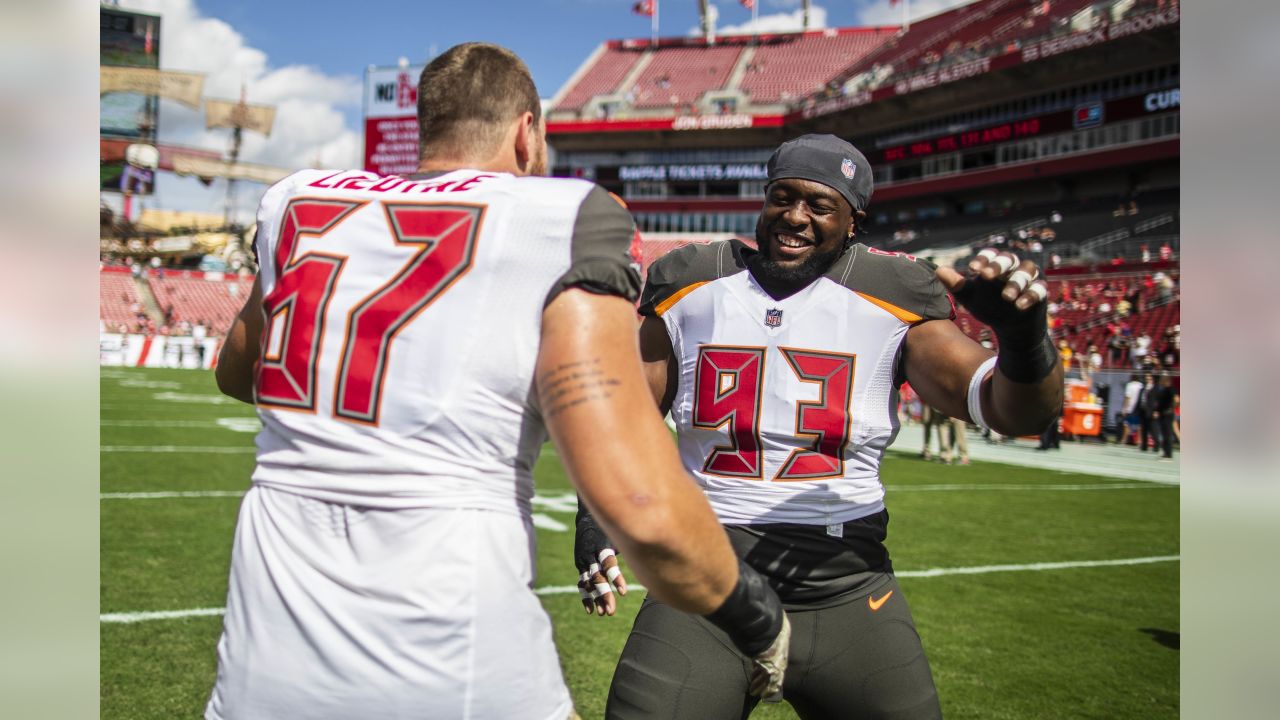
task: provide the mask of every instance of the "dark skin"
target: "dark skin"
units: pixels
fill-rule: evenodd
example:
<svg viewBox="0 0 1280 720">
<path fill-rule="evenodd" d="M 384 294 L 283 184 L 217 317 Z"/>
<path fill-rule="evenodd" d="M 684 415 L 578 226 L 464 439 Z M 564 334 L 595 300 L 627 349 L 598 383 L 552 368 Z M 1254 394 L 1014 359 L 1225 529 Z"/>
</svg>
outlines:
<svg viewBox="0 0 1280 720">
<path fill-rule="evenodd" d="M 762 288 L 777 300 L 796 293 L 821 276 L 840 255 L 844 244 L 856 235 L 855 221 L 866 215 L 854 212 L 843 196 L 828 186 L 808 180 L 782 179 L 770 184 L 757 226 L 758 253 L 748 268 Z M 964 334 L 951 320 L 929 320 L 914 324 L 907 332 L 903 350 L 905 376 L 924 402 L 951 417 L 971 421 L 967 401 L 969 381 L 980 365 L 995 355 Z M 1052 373 L 1037 383 L 1018 383 L 1007 378 L 997 369 L 987 374 L 980 387 L 983 416 L 992 429 L 1006 435 L 1036 435 L 1059 417 L 1063 394 L 1063 368 L 1054 361 Z M 639 329 L 640 349 L 649 388 L 663 415 L 669 411 L 677 389 L 679 372 L 666 326 L 659 317 L 645 317 Z M 964 276 L 950 268 L 937 268 L 936 276 L 951 293 L 962 290 L 966 283 L 1002 283 L 1001 298 L 1011 306 L 1005 311 L 1020 314 L 1031 313 L 1043 299 L 1008 278 L 1019 269 L 1037 276 L 1036 264 L 1027 260 L 1003 270 L 993 258 L 978 257 Z M 583 601 L 589 612 L 594 604 L 598 613 L 613 615 L 616 601 L 612 593 Z M 608 583 L 602 571 L 591 578 L 591 584 Z M 612 585 L 622 591 L 626 580 L 619 574 Z"/>
<path fill-rule="evenodd" d="M 864 211 L 854 211 L 844 197 L 832 188 L 814 181 L 794 178 L 779 180 L 769 185 L 764 206 L 757 223 L 756 238 L 760 253 L 750 268 L 753 275 L 764 290 L 776 299 L 783 299 L 803 289 L 830 266 L 838 257 L 845 243 L 855 237 L 855 220 L 865 217 Z"/>
<path fill-rule="evenodd" d="M 856 233 L 855 212 L 836 190 L 817 182 L 798 179 L 781 179 L 770 184 L 756 231 L 762 258 L 749 268 L 759 284 L 775 298 L 786 297 L 804 288 L 831 265 L 815 268 L 805 277 L 787 278 L 760 272 L 759 262 L 794 271 L 814 256 L 837 251 Z M 963 334 L 951 320 L 930 320 L 915 324 L 908 330 L 903 350 L 905 376 L 924 402 L 952 417 L 972 422 L 967 405 L 968 382 L 979 366 L 994 354 Z M 984 417 L 993 430 L 1010 436 L 1037 434 L 1058 416 L 1063 390 L 1062 367 L 1056 363 L 1053 372 L 1037 383 L 1018 383 L 1008 379 L 997 369 L 989 373 L 979 389 Z M 1002 297 L 1014 313 L 1029 313 L 1042 299 L 1008 279 L 1019 268 L 1035 276 L 1037 269 L 1032 261 L 1024 261 L 1005 270 L 993 259 L 979 257 L 970 266 L 965 276 L 950 268 L 938 268 L 935 275 L 950 292 L 958 292 L 968 283 L 1003 283 Z M 678 373 L 666 327 L 658 317 L 646 317 L 640 329 L 641 350 L 651 388 L 663 411 L 668 411 L 675 392 Z"/>
</svg>

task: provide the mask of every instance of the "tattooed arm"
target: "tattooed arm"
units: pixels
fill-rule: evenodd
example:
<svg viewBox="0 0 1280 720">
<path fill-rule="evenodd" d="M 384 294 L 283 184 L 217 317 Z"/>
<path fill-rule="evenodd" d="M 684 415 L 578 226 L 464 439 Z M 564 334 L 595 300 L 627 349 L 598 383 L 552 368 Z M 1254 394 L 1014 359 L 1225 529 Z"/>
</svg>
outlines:
<svg viewBox="0 0 1280 720">
<path fill-rule="evenodd" d="M 701 492 L 684 471 L 642 372 L 633 305 L 624 299 L 574 289 L 561 293 L 544 312 L 542 338 L 537 367 L 537 387 L 544 418 L 563 461 L 580 495 L 654 597 L 688 613 L 708 614 L 723 605 L 738 581 L 738 564 L 726 536 Z"/>
</svg>

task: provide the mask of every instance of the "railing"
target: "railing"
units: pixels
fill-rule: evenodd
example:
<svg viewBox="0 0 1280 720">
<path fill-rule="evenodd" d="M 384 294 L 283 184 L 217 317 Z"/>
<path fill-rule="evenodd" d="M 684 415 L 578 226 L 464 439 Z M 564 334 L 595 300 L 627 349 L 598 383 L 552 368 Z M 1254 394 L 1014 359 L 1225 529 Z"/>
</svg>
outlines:
<svg viewBox="0 0 1280 720">
<path fill-rule="evenodd" d="M 1161 226 L 1175 222 L 1175 218 L 1173 213 L 1165 213 L 1138 223 L 1134 227 L 1134 234 L 1140 234 Z"/>
<path fill-rule="evenodd" d="M 1127 229 L 1119 229 L 1107 232 L 1085 241 L 1079 244 L 1081 255 L 1093 257 L 1100 257 L 1098 251 L 1115 242 L 1129 238 L 1132 233 Z"/>
</svg>

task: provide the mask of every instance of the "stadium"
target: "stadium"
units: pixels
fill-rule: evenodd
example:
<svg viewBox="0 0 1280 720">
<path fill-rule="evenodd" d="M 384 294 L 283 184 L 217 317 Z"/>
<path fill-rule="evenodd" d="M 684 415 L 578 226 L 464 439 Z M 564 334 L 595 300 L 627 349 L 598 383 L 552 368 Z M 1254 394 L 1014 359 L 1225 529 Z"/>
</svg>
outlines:
<svg viewBox="0 0 1280 720">
<path fill-rule="evenodd" d="M 780 143 L 806 133 L 829 133 L 854 143 L 872 164 L 875 186 L 862 243 L 960 268 L 984 247 L 1006 249 L 1037 262 L 1050 284 L 1050 330 L 1068 373 L 1061 451 L 1036 452 L 1037 438 L 985 437 L 971 428 L 965 465 L 923 461 L 919 405 L 903 394 L 901 431 L 883 470 L 894 523 L 888 542 L 928 653 L 947 718 L 1175 717 L 1179 703 L 1178 466 L 1152 458 L 1124 417 L 1125 386 L 1137 373 L 1180 375 L 1179 4 L 1176 0 L 973 0 L 904 24 L 717 35 L 711 22 L 687 36 L 603 39 L 544 104 L 552 176 L 590 179 L 625 200 L 642 238 L 643 270 L 675 248 L 734 237 L 752 244 L 765 189 L 765 161 Z M 150 193 L 155 172 L 197 177 L 251 206 L 260 190 L 293 170 L 238 160 L 242 133 L 270 134 L 270 109 L 240 101 L 204 101 L 211 123 L 233 141 L 228 151 L 158 142 L 156 99 L 192 93 L 192 79 L 136 80 L 128 71 L 158 72 L 162 17 L 102 6 L 103 63 L 122 93 L 104 94 L 101 157 L 104 196 L 100 240 L 102 717 L 197 715 L 212 684 L 235 512 L 253 464 L 254 409 L 218 394 L 210 374 L 225 334 L 254 282 L 253 227 L 226 214 L 128 207 Z M 641 596 L 627 597 L 617 619 L 585 617 L 573 586 L 573 488 L 549 444 L 537 464 L 538 589 L 553 621 L 564 674 L 582 717 L 601 717 L 610 677 Z M 419 67 L 369 69 L 366 80 L 364 169 L 382 174 L 413 172 L 417 152 L 410 93 Z M 991 330 L 961 310 L 955 322 L 965 334 L 991 347 Z M 795 718 L 786 703 L 759 708 L 751 717 Z"/>
</svg>

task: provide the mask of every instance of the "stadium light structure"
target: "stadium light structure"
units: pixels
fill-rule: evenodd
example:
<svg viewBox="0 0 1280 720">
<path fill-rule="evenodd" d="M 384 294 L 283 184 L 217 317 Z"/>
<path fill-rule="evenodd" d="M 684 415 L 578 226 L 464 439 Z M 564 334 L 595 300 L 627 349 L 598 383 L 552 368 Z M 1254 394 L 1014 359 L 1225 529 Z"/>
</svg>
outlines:
<svg viewBox="0 0 1280 720">
<path fill-rule="evenodd" d="M 227 186 L 224 215 L 225 226 L 230 227 L 234 206 L 234 192 L 236 175 L 233 171 L 238 161 L 244 130 L 252 130 L 269 138 L 277 108 L 273 106 L 247 104 L 247 88 L 242 84 L 240 100 L 236 102 L 210 99 L 205 101 L 206 129 L 221 128 L 231 128 L 232 134 L 228 165 L 229 172 L 226 174 Z"/>
</svg>

